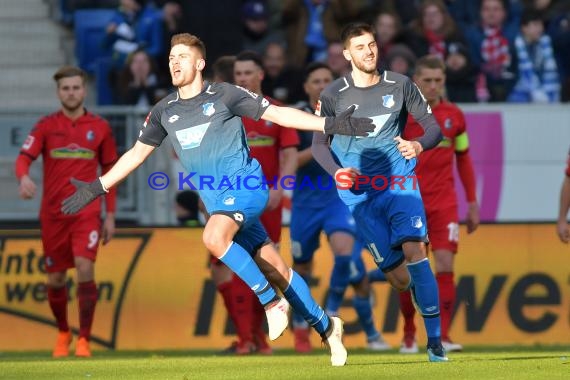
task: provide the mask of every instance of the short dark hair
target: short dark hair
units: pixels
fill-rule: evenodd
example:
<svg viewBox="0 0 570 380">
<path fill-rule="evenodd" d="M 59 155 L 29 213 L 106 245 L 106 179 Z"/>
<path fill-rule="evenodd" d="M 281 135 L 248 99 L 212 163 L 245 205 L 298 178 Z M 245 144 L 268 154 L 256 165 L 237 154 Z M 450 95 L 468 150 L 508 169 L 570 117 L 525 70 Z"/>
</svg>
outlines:
<svg viewBox="0 0 570 380">
<path fill-rule="evenodd" d="M 250 50 L 246 50 L 238 53 L 235 60 L 236 62 L 241 61 L 241 62 L 246 61 L 253 61 L 260 69 L 264 70 L 262 58 L 260 54 L 254 51 Z"/>
<path fill-rule="evenodd" d="M 86 82 L 88 77 L 86 72 L 80 68 L 75 66 L 66 65 L 58 69 L 53 76 L 54 81 L 59 84 L 60 79 L 78 76 L 81 77 L 83 84 L 87 83 Z"/>
<path fill-rule="evenodd" d="M 350 39 L 360 36 L 366 33 L 371 33 L 375 38 L 375 29 L 370 24 L 362 22 L 354 22 L 349 24 L 344 27 L 341 33 L 341 41 L 345 49 L 348 47 Z"/>
<path fill-rule="evenodd" d="M 233 76 L 233 72 L 234 64 L 236 60 L 236 57 L 232 55 L 224 55 L 226 56 L 221 56 L 216 60 L 212 66 L 213 76 L 224 82 L 233 83 L 234 81 Z"/>
<path fill-rule="evenodd" d="M 323 62 L 318 61 L 314 61 L 314 62 L 309 63 L 305 68 L 303 72 L 303 83 L 305 83 L 313 72 L 320 69 L 325 69 L 329 70 L 332 75 L 332 70 L 329 65 Z"/>
<path fill-rule="evenodd" d="M 191 48 L 197 48 L 201 55 L 203 59 L 206 59 L 206 49 L 205 45 L 197 36 L 187 33 L 179 33 L 181 34 L 176 34 L 172 36 L 171 41 L 171 47 L 176 45 L 181 44 L 185 45 Z"/>
<path fill-rule="evenodd" d="M 415 72 L 418 73 L 424 68 L 429 69 L 440 69 L 444 74 L 446 67 L 444 62 L 439 56 L 432 54 L 423 56 L 417 60 L 415 65 L 416 67 Z"/>
</svg>

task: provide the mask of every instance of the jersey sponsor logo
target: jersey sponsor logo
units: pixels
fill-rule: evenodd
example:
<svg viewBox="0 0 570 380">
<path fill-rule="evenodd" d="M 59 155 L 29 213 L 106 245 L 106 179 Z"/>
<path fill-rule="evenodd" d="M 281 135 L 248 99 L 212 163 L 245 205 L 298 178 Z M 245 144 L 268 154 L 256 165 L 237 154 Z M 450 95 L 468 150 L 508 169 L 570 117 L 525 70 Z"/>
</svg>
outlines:
<svg viewBox="0 0 570 380">
<path fill-rule="evenodd" d="M 273 137 L 260 134 L 256 132 L 251 132 L 247 134 L 247 141 L 249 146 L 252 147 L 263 147 L 274 146 L 275 144 L 275 140 Z"/>
<path fill-rule="evenodd" d="M 175 115 L 177 114 L 173 115 L 168 119 L 168 120 L 169 123 L 173 123 L 180 119 L 179 115 Z"/>
<path fill-rule="evenodd" d="M 372 121 L 375 126 L 375 129 L 371 132 L 369 133 L 368 137 L 373 137 L 377 136 L 380 132 L 382 128 L 386 123 L 389 118 L 390 118 L 391 114 L 385 114 L 381 115 L 371 116 Z M 364 137 L 355 137 L 358 139 Z"/>
<path fill-rule="evenodd" d="M 410 218 L 412 227 L 418 229 L 422 228 L 424 224 L 423 223 L 421 216 L 414 216 Z"/>
<path fill-rule="evenodd" d="M 50 151 L 50 157 L 56 159 L 93 159 L 95 156 L 95 152 L 87 148 L 83 148 L 76 144 L 70 144 L 69 146 L 57 148 Z"/>
<path fill-rule="evenodd" d="M 391 94 L 386 95 L 382 96 L 383 102 L 383 106 L 387 108 L 391 108 L 395 105 L 394 96 Z"/>
<path fill-rule="evenodd" d="M 235 197 L 231 195 L 230 195 L 223 199 L 223 204 L 227 206 L 234 205 L 235 203 Z"/>
<path fill-rule="evenodd" d="M 35 140 L 35 137 L 31 135 L 28 135 L 22 146 L 23 151 L 24 150 L 28 150 L 33 144 Z"/>
<path fill-rule="evenodd" d="M 202 105 L 203 109 L 202 113 L 206 116 L 212 116 L 215 112 L 214 103 L 207 103 Z"/>
<path fill-rule="evenodd" d="M 202 140 L 208 128 L 211 123 L 207 123 L 188 128 L 182 130 L 176 131 L 176 137 L 181 146 L 182 150 L 192 149 L 200 146 Z"/>
<path fill-rule="evenodd" d="M 238 85 L 235 85 L 235 87 L 245 92 L 250 95 L 253 99 L 257 99 L 258 98 L 258 94 L 254 93 L 247 89 Z"/>
</svg>

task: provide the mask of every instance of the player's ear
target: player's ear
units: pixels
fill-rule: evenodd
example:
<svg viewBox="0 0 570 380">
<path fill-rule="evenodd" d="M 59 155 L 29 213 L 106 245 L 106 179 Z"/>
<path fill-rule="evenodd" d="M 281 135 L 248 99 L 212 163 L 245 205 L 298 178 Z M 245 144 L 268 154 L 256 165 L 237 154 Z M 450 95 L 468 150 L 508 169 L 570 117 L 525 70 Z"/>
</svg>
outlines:
<svg viewBox="0 0 570 380">
<path fill-rule="evenodd" d="M 343 55 L 344 57 L 347 61 L 351 61 L 351 58 L 349 50 L 345 49 L 343 49 Z"/>
<path fill-rule="evenodd" d="M 202 71 L 204 69 L 205 65 L 205 60 L 203 59 L 198 59 L 196 63 L 196 69 L 200 71 Z"/>
</svg>

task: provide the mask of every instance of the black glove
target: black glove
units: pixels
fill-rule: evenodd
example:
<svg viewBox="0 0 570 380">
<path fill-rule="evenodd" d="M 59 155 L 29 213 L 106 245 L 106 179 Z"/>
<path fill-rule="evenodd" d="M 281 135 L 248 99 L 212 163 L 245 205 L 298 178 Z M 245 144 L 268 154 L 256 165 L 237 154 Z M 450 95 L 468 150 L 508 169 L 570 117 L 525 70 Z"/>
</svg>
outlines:
<svg viewBox="0 0 570 380">
<path fill-rule="evenodd" d="M 356 107 L 354 104 L 345 111 L 335 117 L 326 117 L 325 120 L 324 133 L 331 135 L 336 134 L 340 135 L 361 136 L 366 136 L 375 129 L 375 126 L 370 118 L 351 117 Z"/>
<path fill-rule="evenodd" d="M 69 181 L 77 188 L 76 192 L 69 197 L 63 200 L 61 210 L 65 215 L 74 214 L 78 212 L 95 199 L 100 196 L 107 193 L 99 179 L 89 183 L 72 178 Z"/>
</svg>

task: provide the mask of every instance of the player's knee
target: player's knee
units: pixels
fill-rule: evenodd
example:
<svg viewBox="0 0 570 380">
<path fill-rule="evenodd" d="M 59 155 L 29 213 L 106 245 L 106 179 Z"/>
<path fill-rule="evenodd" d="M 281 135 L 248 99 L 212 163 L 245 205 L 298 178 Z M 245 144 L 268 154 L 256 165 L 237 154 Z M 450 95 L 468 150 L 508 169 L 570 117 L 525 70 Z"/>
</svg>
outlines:
<svg viewBox="0 0 570 380">
<path fill-rule="evenodd" d="M 209 252 L 213 255 L 218 258 L 223 255 L 223 253 L 227 250 L 229 243 L 221 234 L 214 230 L 205 230 L 203 234 L 203 241 L 204 245 Z"/>
</svg>

